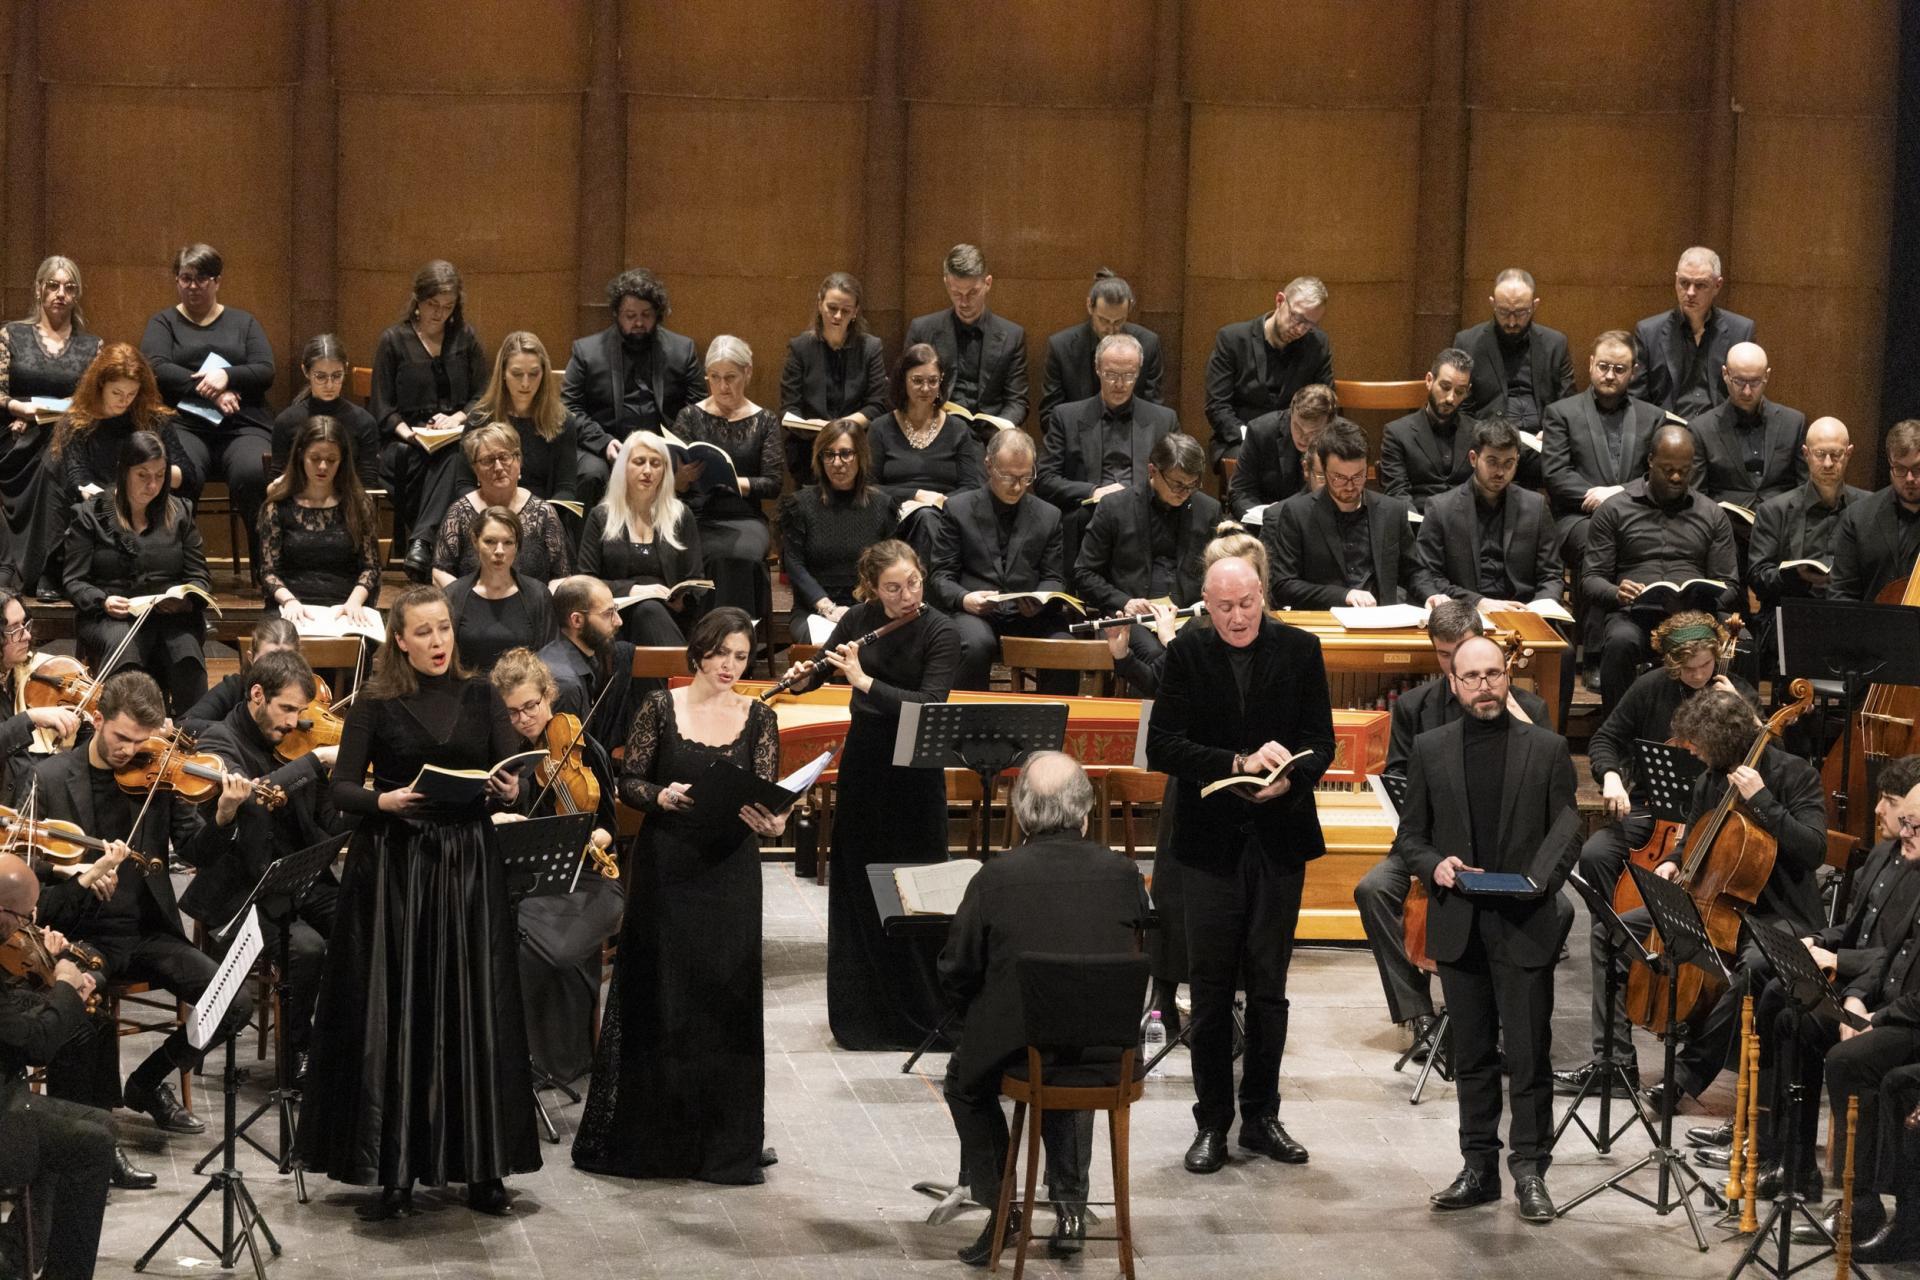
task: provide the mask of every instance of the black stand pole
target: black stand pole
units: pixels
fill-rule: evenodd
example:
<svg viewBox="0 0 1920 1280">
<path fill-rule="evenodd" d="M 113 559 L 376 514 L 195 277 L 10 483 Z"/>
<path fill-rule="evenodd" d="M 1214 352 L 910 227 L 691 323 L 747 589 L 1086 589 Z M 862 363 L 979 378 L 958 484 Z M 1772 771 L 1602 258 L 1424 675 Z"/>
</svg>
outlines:
<svg viewBox="0 0 1920 1280">
<path fill-rule="evenodd" d="M 1620 976 L 1624 951 L 1630 946 L 1644 962 L 1650 958 L 1620 919 L 1603 893 L 1576 873 L 1568 879 L 1588 905 L 1589 910 L 1607 926 L 1607 951 L 1605 961 L 1605 1008 L 1602 1043 L 1605 1047 L 1588 1065 L 1582 1085 L 1553 1132 L 1547 1148 L 1552 1151 L 1569 1125 L 1577 1125 L 1598 1154 L 1609 1155 L 1613 1145 L 1638 1122 L 1655 1148 L 1661 1145 L 1645 1114 L 1644 1097 L 1635 1073 L 1612 1056 L 1619 1016 Z M 1600 1109 L 1597 1129 L 1589 1126 L 1579 1111 L 1582 1104 L 1598 1092 Z M 1616 1095 L 1631 1103 L 1629 1117 L 1615 1127 L 1611 1118 L 1611 1104 Z"/>
</svg>

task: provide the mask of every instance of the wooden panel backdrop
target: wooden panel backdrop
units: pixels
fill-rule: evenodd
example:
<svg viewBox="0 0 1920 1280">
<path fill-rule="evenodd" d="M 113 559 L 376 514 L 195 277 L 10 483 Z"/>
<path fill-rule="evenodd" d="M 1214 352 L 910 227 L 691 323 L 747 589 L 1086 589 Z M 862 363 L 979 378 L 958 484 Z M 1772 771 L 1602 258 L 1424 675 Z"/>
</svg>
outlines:
<svg viewBox="0 0 1920 1280">
<path fill-rule="evenodd" d="M 837 268 L 864 276 L 873 323 L 893 350 L 908 316 L 944 305 L 937 264 L 954 241 L 980 243 L 995 275 L 994 309 L 1027 326 L 1036 399 L 1046 334 L 1078 319 L 1096 266 L 1126 274 L 1168 345 L 1170 392 L 1189 429 L 1204 435 L 1200 377 L 1217 326 L 1262 312 L 1288 276 L 1318 273 L 1334 293 L 1327 324 L 1342 377 L 1391 378 L 1418 372 L 1457 325 L 1483 319 L 1492 274 L 1522 264 L 1541 280 L 1542 316 L 1584 349 L 1595 333 L 1668 306 L 1677 250 L 1704 241 L 1726 256 L 1729 305 L 1757 318 L 1782 402 L 1846 417 L 1866 444 L 1876 435 L 1895 89 L 1896 0 L 1830 7 L 1814 25 L 1791 0 L 1302 0 L 994 0 L 963 6 L 920 0 L 720 0 L 696 7 L 631 0 L 561 0 L 541 7 L 482 0 L 454 12 L 425 0 L 340 0 L 304 6 L 217 0 L 99 0 L 86 6 L 0 0 L 1 75 L 8 314 L 25 310 L 34 263 L 56 249 L 81 261 L 96 330 L 137 341 L 147 315 L 173 301 L 166 258 L 182 242 L 205 238 L 228 256 L 225 300 L 259 313 L 287 371 L 312 328 L 332 323 L 364 362 L 424 259 L 446 256 L 467 276 L 471 316 L 490 350 L 510 327 L 533 327 L 555 352 L 605 322 L 599 289 L 622 264 L 652 266 L 673 290 L 673 326 L 700 343 L 730 330 L 757 351 L 754 396 L 772 404 L 786 338 L 806 326 L 819 277 Z"/>
</svg>

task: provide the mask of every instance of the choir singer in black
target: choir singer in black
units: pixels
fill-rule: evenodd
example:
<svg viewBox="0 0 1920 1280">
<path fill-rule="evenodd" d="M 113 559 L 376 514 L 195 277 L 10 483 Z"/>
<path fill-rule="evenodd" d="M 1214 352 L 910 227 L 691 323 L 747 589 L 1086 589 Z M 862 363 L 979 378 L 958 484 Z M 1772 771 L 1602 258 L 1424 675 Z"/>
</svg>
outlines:
<svg viewBox="0 0 1920 1280">
<path fill-rule="evenodd" d="M 1184 1159 L 1190 1173 L 1214 1173 L 1227 1163 L 1226 1133 L 1234 1113 L 1231 1009 L 1237 984 L 1246 994 L 1245 1059 L 1239 1091 L 1240 1146 L 1287 1163 L 1305 1163 L 1309 1154 L 1279 1123 L 1279 1071 L 1288 1025 L 1287 976 L 1308 861 L 1326 852 L 1312 793 L 1334 750 L 1333 724 L 1324 661 L 1314 636 L 1268 617 L 1261 575 L 1243 559 L 1225 558 L 1210 566 L 1202 587 L 1212 627 L 1185 627 L 1167 648 L 1165 673 L 1149 725 L 1148 767 L 1170 775 L 1174 815 L 1169 852 L 1180 865 L 1194 1020 L 1191 1044 L 1198 1132 Z M 1290 753 L 1304 756 L 1290 772 L 1263 786 L 1230 788 L 1202 798 L 1204 785 L 1242 773 L 1265 779 Z"/>
<path fill-rule="evenodd" d="M 1546 893 L 1538 898 L 1474 898 L 1459 888 L 1462 871 L 1523 872 L 1563 814 L 1575 806 L 1575 774 L 1566 741 L 1551 731 L 1519 720 L 1507 710 L 1509 679 L 1500 647 L 1484 637 L 1472 637 L 1457 648 L 1451 681 L 1466 716 L 1416 739 L 1395 852 L 1410 863 L 1432 894 L 1427 939 L 1450 1011 L 1464 1167 L 1450 1186 L 1430 1198 L 1436 1211 L 1464 1209 L 1498 1199 L 1502 1060 L 1501 1033 L 1512 1108 L 1508 1162 L 1523 1220 L 1545 1224 L 1555 1217 L 1544 1179 L 1551 1157 L 1550 1047 L 1554 965 L 1567 925 L 1556 905 L 1573 849 L 1562 850 Z"/>
</svg>

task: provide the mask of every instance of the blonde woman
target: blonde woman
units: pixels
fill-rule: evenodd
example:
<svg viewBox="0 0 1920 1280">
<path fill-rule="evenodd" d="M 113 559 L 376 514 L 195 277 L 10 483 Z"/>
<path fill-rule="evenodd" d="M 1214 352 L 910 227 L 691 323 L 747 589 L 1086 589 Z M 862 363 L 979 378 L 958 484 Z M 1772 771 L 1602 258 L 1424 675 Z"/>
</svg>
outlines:
<svg viewBox="0 0 1920 1280">
<path fill-rule="evenodd" d="M 729 454 L 737 478 L 728 486 L 703 485 L 703 465 L 685 465 L 676 472 L 676 486 L 696 513 L 716 605 L 736 607 L 755 617 L 761 613 L 759 587 L 767 578 L 766 561 L 770 543 L 769 524 L 761 504 L 779 497 L 784 479 L 778 414 L 755 403 L 747 394 L 752 375 L 752 352 L 744 340 L 721 334 L 707 348 L 705 366 L 709 395 L 684 409 L 674 423 L 673 432 L 685 441 L 708 441 Z"/>
<path fill-rule="evenodd" d="M 623 636 L 638 646 L 684 645 L 686 631 L 699 612 L 699 600 L 689 592 L 670 598 L 667 591 L 679 582 L 706 576 L 700 532 L 694 512 L 676 496 L 673 461 L 665 439 L 652 432 L 635 432 L 616 451 L 613 474 L 606 496 L 587 516 L 578 552 L 579 572 L 605 581 L 617 598 L 638 594 L 642 598 L 623 609 Z"/>
<path fill-rule="evenodd" d="M 521 458 L 520 484 L 540 499 L 578 501 L 579 423 L 562 402 L 560 379 L 554 376 L 549 354 L 539 336 L 525 330 L 509 333 L 499 348 L 488 384 L 474 404 L 471 422 L 507 425 L 518 435 Z"/>
</svg>

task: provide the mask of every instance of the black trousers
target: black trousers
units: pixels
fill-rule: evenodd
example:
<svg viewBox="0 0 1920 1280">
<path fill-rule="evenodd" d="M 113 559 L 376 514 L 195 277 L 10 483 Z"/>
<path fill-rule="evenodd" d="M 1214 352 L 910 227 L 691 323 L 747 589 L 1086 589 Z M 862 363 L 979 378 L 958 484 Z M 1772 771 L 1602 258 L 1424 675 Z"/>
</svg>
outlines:
<svg viewBox="0 0 1920 1280">
<path fill-rule="evenodd" d="M 1001 635 L 1066 639 L 1067 633 L 1059 621 L 1057 608 L 1050 607 L 1031 618 L 1022 616 L 1010 608 L 991 618 L 982 618 L 960 609 L 950 617 L 960 638 L 961 652 L 954 688 L 986 691 Z M 1077 693 L 1079 681 L 1078 672 L 1042 670 L 1036 673 L 1038 690 L 1042 693 L 1070 695 Z"/>
<path fill-rule="evenodd" d="M 582 449 L 577 451 L 577 466 L 575 484 L 575 496 L 587 511 L 598 504 L 607 489 L 610 473 L 609 463 L 603 455 Z"/>
<path fill-rule="evenodd" d="M 1908 1212 L 1920 1212 L 1920 1127 L 1906 1123 L 1920 1105 L 1920 1062 L 1912 1061 L 1887 1073 L 1881 1080 L 1875 1105 L 1874 1164 L 1871 1171 L 1871 1184 L 1877 1194 L 1893 1194 Z M 1855 1155 L 1857 1179 L 1866 1168 Z"/>
<path fill-rule="evenodd" d="M 1796 1126 L 1802 1169 L 1813 1168 L 1820 1114 L 1825 1055 L 1839 1043 L 1839 1023 L 1832 1015 L 1802 1015 L 1790 1008 L 1778 979 L 1766 980 L 1756 1002 L 1755 1025 L 1761 1032 L 1761 1056 L 1758 1083 L 1765 1106 L 1769 1109 L 1769 1121 L 1758 1129 L 1756 1144 L 1760 1160 L 1769 1164 L 1782 1159 L 1790 1121 Z M 1790 1107 L 1790 1086 L 1796 1078 L 1804 1086 L 1803 1103 L 1797 1117 Z M 1783 1060 L 1791 1057 L 1793 1073 L 1782 1070 Z"/>
<path fill-rule="evenodd" d="M 1614 1033 L 1611 1048 L 1606 1041 L 1606 964 L 1609 951 L 1609 927 L 1595 918 L 1590 927 L 1592 1049 L 1595 1058 L 1607 1056 L 1633 1070 L 1637 1060 L 1632 1037 L 1632 1025 L 1627 1018 L 1624 981 L 1620 986 L 1614 1009 Z M 1596 888 L 1611 889 L 1625 871 L 1631 849 L 1641 846 L 1650 836 L 1655 822 L 1649 813 L 1635 809 L 1622 821 L 1596 831 L 1584 844 L 1578 857 L 1581 877 Z"/>
<path fill-rule="evenodd" d="M 1903 1185 L 1897 1168 L 1888 1168 L 1888 1152 L 1881 1151 L 1880 1084 L 1895 1070 L 1920 1062 L 1920 1029 L 1904 1026 L 1884 1026 L 1864 1032 L 1829 1049 L 1824 1065 L 1829 1104 L 1844 1118 L 1849 1096 L 1859 1097 L 1855 1168 L 1857 1193 L 1899 1192 Z M 1912 1178 L 1912 1166 L 1907 1167 L 1906 1178 Z"/>
<path fill-rule="evenodd" d="M 87 1280 L 94 1275 L 116 1143 L 106 1111 L 58 1098 L 22 1093 L 6 1118 L 10 1141 L 20 1144 L 6 1156 L 7 1167 L 29 1168 L 35 1220 L 36 1248 L 45 1280 Z"/>
<path fill-rule="evenodd" d="M 1429 975 L 1409 960 L 1405 945 L 1405 906 L 1413 873 L 1391 852 L 1366 873 L 1355 887 L 1354 897 L 1366 938 L 1376 962 L 1391 1021 L 1401 1024 L 1434 1013 Z"/>
<path fill-rule="evenodd" d="M 1771 974 L 1763 955 L 1748 941 L 1735 962 L 1729 965 L 1733 979 L 1676 1053 L 1676 1084 L 1684 1094 L 1698 1098 L 1733 1060 L 1743 999 Z M 1652 933 L 1652 919 L 1644 906 L 1621 915 L 1622 923 L 1643 941 Z M 1748 916 L 1750 927 L 1776 927 L 1779 922 L 1771 917 Z M 1622 963 L 1623 985 L 1626 965 Z"/>
<path fill-rule="evenodd" d="M 259 565 L 258 519 L 267 488 L 266 459 L 273 446 L 269 429 L 251 424 L 215 427 L 188 413 L 177 418 L 179 444 L 199 474 L 206 480 L 221 479 L 227 484 L 232 506 L 244 525 L 252 564 Z M 197 504 L 200 494 L 191 495 Z"/>
<path fill-rule="evenodd" d="M 1505 1062 L 1511 1076 L 1508 1091 L 1512 1111 L 1507 1162 L 1512 1177 L 1544 1176 L 1551 1162 L 1552 1102 L 1550 1051 L 1554 985 L 1552 964 L 1526 969 L 1489 955 L 1477 922 L 1466 950 L 1458 960 L 1437 964 L 1443 992 L 1451 1018 L 1452 1053 L 1458 1099 L 1460 1148 L 1465 1164 L 1487 1178 L 1496 1180 L 1502 1095 L 1501 1037 L 1504 1031 Z"/>
<path fill-rule="evenodd" d="M 434 543 L 451 502 L 459 494 L 463 476 L 468 487 L 472 487 L 471 471 L 457 440 L 430 454 L 417 445 L 394 438 L 381 449 L 381 465 L 396 512 L 396 538 Z"/>
<path fill-rule="evenodd" d="M 1279 1074 L 1287 1033 L 1289 1009 L 1286 987 L 1305 877 L 1304 863 L 1283 864 L 1250 839 L 1234 861 L 1223 867 L 1186 864 L 1181 869 L 1193 1023 L 1190 1050 L 1196 1097 L 1194 1113 L 1198 1129 L 1226 1129 L 1234 1116 L 1232 1003 L 1237 988 L 1246 994 L 1246 1033 L 1238 1105 L 1244 1125 L 1279 1113 Z"/>
<path fill-rule="evenodd" d="M 1638 674 L 1639 663 L 1651 657 L 1651 634 L 1647 614 L 1621 609 L 1606 614 L 1600 626 L 1599 665 L 1603 713 L 1609 715 Z"/>
<path fill-rule="evenodd" d="M 332 929 L 339 887 L 328 878 L 317 879 L 302 897 L 296 909 L 289 934 L 286 1008 L 281 1009 L 287 1051 L 296 1055 L 308 1050 L 312 1020 L 324 964 L 327 941 Z M 280 923 L 261 917 L 264 954 L 277 965 L 279 957 Z"/>
<path fill-rule="evenodd" d="M 1011 1135 L 997 1087 L 997 1074 L 989 1082 L 969 1086 L 958 1081 L 951 1057 L 943 1083 L 943 1090 L 961 1147 L 961 1168 L 973 1200 L 988 1206 L 996 1206 Z M 1041 1122 L 1041 1135 L 1046 1154 L 1045 1180 L 1049 1200 L 1085 1205 L 1088 1196 L 1093 1128 L 1092 1111 L 1046 1111 Z"/>
</svg>

